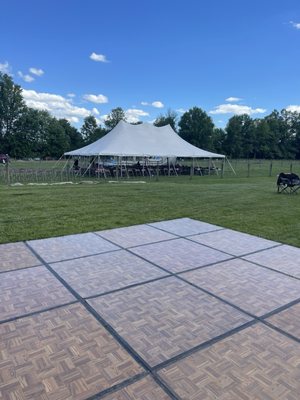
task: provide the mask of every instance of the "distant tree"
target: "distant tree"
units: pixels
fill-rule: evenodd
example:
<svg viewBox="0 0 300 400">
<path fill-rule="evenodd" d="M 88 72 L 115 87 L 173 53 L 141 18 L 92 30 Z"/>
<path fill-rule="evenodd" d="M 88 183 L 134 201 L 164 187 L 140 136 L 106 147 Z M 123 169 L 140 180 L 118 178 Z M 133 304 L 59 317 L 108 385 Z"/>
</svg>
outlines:
<svg viewBox="0 0 300 400">
<path fill-rule="evenodd" d="M 159 127 L 164 126 L 169 124 L 173 129 L 175 131 L 177 131 L 177 126 L 178 114 L 170 109 L 169 109 L 165 115 L 162 114 L 157 117 L 154 123 L 155 126 Z"/>
<path fill-rule="evenodd" d="M 90 115 L 85 118 L 84 117 L 84 122 L 81 128 L 81 133 L 83 138 L 86 143 L 90 143 L 90 138 L 95 136 L 94 135 L 95 131 L 97 128 L 98 127 L 96 119 L 93 115 Z"/>
<path fill-rule="evenodd" d="M 179 134 L 183 139 L 196 146 L 202 148 L 206 150 L 212 150 L 212 140 L 214 129 L 214 125 L 212 119 L 208 116 L 206 112 L 199 108 L 198 107 L 194 107 L 183 114 L 179 122 Z"/>
<path fill-rule="evenodd" d="M 233 158 L 240 158 L 244 157 L 246 158 L 253 157 L 255 140 L 255 127 L 253 121 L 249 115 L 244 114 L 242 115 L 236 115 L 229 119 L 225 130 L 226 134 L 224 141 L 224 150 L 227 155 Z"/>
<path fill-rule="evenodd" d="M 280 112 L 275 110 L 268 116 L 264 118 L 268 124 L 269 128 L 272 133 L 273 139 L 276 144 L 276 158 L 294 158 L 297 153 L 297 149 L 294 147 L 295 141 L 299 127 L 299 117 L 298 113 L 294 113 L 284 109 Z"/>
<path fill-rule="evenodd" d="M 73 150 L 79 148 L 84 145 L 84 141 L 82 136 L 80 132 L 74 127 L 70 124 L 68 120 L 64 119 L 59 119 L 58 121 L 59 125 L 63 128 L 66 136 L 68 137 L 69 145 L 70 146 L 68 150 Z"/>
<path fill-rule="evenodd" d="M 42 157 L 47 145 L 47 131 L 51 118 L 52 118 L 48 112 L 29 108 L 28 107 L 19 119 L 14 133 L 12 136 L 13 139 L 11 143 L 10 154 L 15 158 L 38 157 Z"/>
<path fill-rule="evenodd" d="M 7 152 L 11 149 L 13 140 L 12 136 L 15 132 L 18 121 L 26 108 L 25 103 L 22 96 L 22 90 L 20 86 L 15 84 L 12 79 L 9 75 L 0 73 L 0 146 L 2 152 Z"/>
<path fill-rule="evenodd" d="M 104 122 L 107 129 L 110 130 L 114 128 L 121 120 L 126 121 L 126 118 L 124 110 L 120 107 L 116 107 L 118 108 L 113 109 Z"/>
<path fill-rule="evenodd" d="M 224 130 L 220 128 L 216 128 L 213 130 L 212 141 L 212 150 L 218 153 L 222 154 L 224 151 L 224 142 L 226 135 Z"/>
<path fill-rule="evenodd" d="M 46 145 L 43 153 L 43 157 L 48 156 L 55 158 L 58 158 L 62 156 L 64 152 L 68 150 L 70 146 L 69 138 L 66 134 L 64 129 L 56 118 L 51 118 L 47 127 L 46 136 Z"/>
</svg>

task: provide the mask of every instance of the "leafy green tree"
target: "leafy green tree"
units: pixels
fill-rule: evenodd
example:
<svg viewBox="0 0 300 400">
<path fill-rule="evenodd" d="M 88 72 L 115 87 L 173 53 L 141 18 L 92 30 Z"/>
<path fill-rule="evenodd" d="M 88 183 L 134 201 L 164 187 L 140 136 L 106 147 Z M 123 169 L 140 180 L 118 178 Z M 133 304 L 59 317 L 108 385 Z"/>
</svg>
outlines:
<svg viewBox="0 0 300 400">
<path fill-rule="evenodd" d="M 40 157 L 42 154 L 46 146 L 47 127 L 52 117 L 50 115 L 47 111 L 42 111 L 30 108 L 27 108 L 19 119 L 14 133 L 12 137 L 10 154 L 14 157 L 17 158 Z"/>
<path fill-rule="evenodd" d="M 84 122 L 81 128 L 81 133 L 83 138 L 86 143 L 90 143 L 91 142 L 89 138 L 94 137 L 95 130 L 97 129 L 97 123 L 96 118 L 92 115 L 88 115 L 84 120 Z"/>
<path fill-rule="evenodd" d="M 118 108 L 113 109 L 104 122 L 107 129 L 110 130 L 114 128 L 121 120 L 126 121 L 126 118 L 124 110 L 120 107 L 116 107 Z"/>
<path fill-rule="evenodd" d="M 241 115 L 236 115 L 229 119 L 225 130 L 226 134 L 224 141 L 224 150 L 227 155 L 233 158 L 239 158 L 243 157 L 248 158 L 253 156 L 255 140 L 255 128 L 254 123 L 250 116 L 246 114 Z"/>
<path fill-rule="evenodd" d="M 169 125 L 174 129 L 172 130 L 177 131 L 177 126 L 178 114 L 170 109 L 169 109 L 165 115 L 162 114 L 157 117 L 154 123 L 155 126 L 159 127 L 167 125 Z"/>
<path fill-rule="evenodd" d="M 212 150 L 220 154 L 223 154 L 224 150 L 224 143 L 226 135 L 224 130 L 220 128 L 216 128 L 213 130 L 212 141 Z"/>
<path fill-rule="evenodd" d="M 0 143 L 1 151 L 5 152 L 5 153 L 10 151 L 13 144 L 13 140 L 12 136 L 15 132 L 18 121 L 26 108 L 25 103 L 22 96 L 22 90 L 20 86 L 15 84 L 12 79 L 9 75 L 0 73 Z"/>
<path fill-rule="evenodd" d="M 64 129 L 56 118 L 51 118 L 47 127 L 46 134 L 46 144 L 45 148 L 43 152 L 43 156 L 49 156 L 55 158 L 61 157 L 63 153 L 69 149 L 70 145 L 69 138 L 66 134 Z"/>
<path fill-rule="evenodd" d="M 196 106 L 183 114 L 179 122 L 179 134 L 183 139 L 196 146 L 202 148 L 206 150 L 213 150 L 212 145 L 213 147 L 212 140 L 214 129 L 214 125 L 212 119 L 208 116 L 206 112 Z"/>
<path fill-rule="evenodd" d="M 68 120 L 64 119 L 59 119 L 58 122 L 60 125 L 64 130 L 65 134 L 68 138 L 68 139 L 70 146 L 68 150 L 72 150 L 82 147 L 80 146 L 84 146 L 84 142 L 83 138 L 81 134 L 75 127 L 71 126 L 71 125 Z"/>
</svg>

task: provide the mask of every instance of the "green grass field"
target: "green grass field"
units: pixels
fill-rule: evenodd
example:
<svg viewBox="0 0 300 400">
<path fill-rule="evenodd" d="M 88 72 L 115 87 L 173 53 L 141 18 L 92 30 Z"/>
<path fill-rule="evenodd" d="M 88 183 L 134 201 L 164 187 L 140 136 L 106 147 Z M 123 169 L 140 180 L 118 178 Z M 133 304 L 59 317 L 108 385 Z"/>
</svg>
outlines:
<svg viewBox="0 0 300 400">
<path fill-rule="evenodd" d="M 260 236 L 266 238 L 300 247 L 300 195 L 276 194 L 276 177 L 235 178 L 207 177 L 178 177 L 174 178 L 163 177 L 158 180 L 145 180 L 146 183 L 135 183 L 126 180 L 115 183 L 104 182 L 91 185 L 87 184 L 52 186 L 22 186 L 18 187 L 0 186 L 0 243 L 40 238 L 92 231 L 182 217 L 189 217 Z"/>
</svg>

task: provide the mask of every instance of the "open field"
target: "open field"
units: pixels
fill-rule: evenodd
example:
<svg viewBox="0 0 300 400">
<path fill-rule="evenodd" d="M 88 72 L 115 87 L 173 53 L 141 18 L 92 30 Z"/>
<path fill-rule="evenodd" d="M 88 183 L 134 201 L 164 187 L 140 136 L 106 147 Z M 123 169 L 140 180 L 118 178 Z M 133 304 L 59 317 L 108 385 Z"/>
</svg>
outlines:
<svg viewBox="0 0 300 400">
<path fill-rule="evenodd" d="M 136 183 L 124 180 L 119 183 L 111 183 L 104 182 L 92 185 L 85 184 L 58 186 L 26 186 L 16 187 L 0 186 L 0 243 L 86 232 L 182 217 L 193 218 L 300 247 L 300 195 L 276 194 L 276 178 L 224 178 L 204 176 L 191 178 L 187 177 L 161 177 L 159 181 L 146 179 L 144 183 Z"/>
</svg>

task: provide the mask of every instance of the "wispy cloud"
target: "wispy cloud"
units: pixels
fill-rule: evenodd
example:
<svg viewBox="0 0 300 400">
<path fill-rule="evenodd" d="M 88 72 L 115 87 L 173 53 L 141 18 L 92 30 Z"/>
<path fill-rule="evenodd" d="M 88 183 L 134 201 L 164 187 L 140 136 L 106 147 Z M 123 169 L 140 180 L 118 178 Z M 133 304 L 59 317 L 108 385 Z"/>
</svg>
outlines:
<svg viewBox="0 0 300 400">
<path fill-rule="evenodd" d="M 268 110 L 261 108 L 255 108 L 255 109 L 249 106 L 244 105 L 230 104 L 222 104 L 216 107 L 208 113 L 217 115 L 220 114 L 233 114 L 237 115 L 248 114 L 248 115 L 265 113 Z"/>
<path fill-rule="evenodd" d="M 11 76 L 11 68 L 8 62 L 6 60 L 4 63 L 0 63 L 0 72 L 4 74 L 10 74 Z"/>
<path fill-rule="evenodd" d="M 45 72 L 41 69 L 36 68 L 32 67 L 28 69 L 30 70 L 29 71 L 30 73 L 39 77 L 43 75 L 44 73 Z"/>
<path fill-rule="evenodd" d="M 290 23 L 294 28 L 299 30 L 300 28 L 300 23 L 297 23 L 293 21 L 290 21 Z"/>
<path fill-rule="evenodd" d="M 98 54 L 94 52 L 90 55 L 90 59 L 97 62 L 102 62 L 106 63 L 109 62 L 106 58 L 106 56 L 102 54 Z"/>
<path fill-rule="evenodd" d="M 28 74 L 24 74 L 20 71 L 18 71 L 18 76 L 24 80 L 24 81 L 29 83 L 35 80 L 35 78 Z"/>
<path fill-rule="evenodd" d="M 93 103 L 100 104 L 106 103 L 108 102 L 108 98 L 105 96 L 101 94 L 97 95 L 93 94 L 87 94 L 83 96 L 84 100 L 86 100 Z"/>
<path fill-rule="evenodd" d="M 236 97 L 229 97 L 225 99 L 225 101 L 230 102 L 237 102 L 243 99 Z"/>
<path fill-rule="evenodd" d="M 175 111 L 181 114 L 186 113 L 184 112 L 188 111 L 182 108 L 178 108 L 180 109 L 176 109 Z"/>
<path fill-rule="evenodd" d="M 160 101 L 153 101 L 152 103 L 143 101 L 142 100 L 141 105 L 146 106 L 152 106 L 156 108 L 163 108 L 164 106 L 164 104 Z"/>
<path fill-rule="evenodd" d="M 127 109 L 125 112 L 125 114 L 126 118 L 129 123 L 134 123 L 139 121 L 140 119 L 140 117 L 149 116 L 149 113 L 144 111 L 145 110 L 137 109 Z"/>
<path fill-rule="evenodd" d="M 90 110 L 86 108 L 76 106 L 72 103 L 72 99 L 64 97 L 60 95 L 49 93 L 37 92 L 33 90 L 27 90 L 23 89 L 22 93 L 25 101 L 28 106 L 40 110 L 46 110 L 56 117 L 59 118 L 64 118 L 74 123 L 78 123 L 81 119 L 93 114 L 99 115 L 95 111 L 95 109 Z"/>
</svg>

